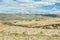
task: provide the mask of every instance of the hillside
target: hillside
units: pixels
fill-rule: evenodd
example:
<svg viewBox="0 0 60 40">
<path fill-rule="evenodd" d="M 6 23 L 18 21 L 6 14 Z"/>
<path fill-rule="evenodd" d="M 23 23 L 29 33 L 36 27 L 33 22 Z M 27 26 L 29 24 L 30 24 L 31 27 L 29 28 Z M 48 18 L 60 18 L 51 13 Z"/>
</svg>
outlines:
<svg viewBox="0 0 60 40">
<path fill-rule="evenodd" d="M 38 14 L 40 15 L 34 14 L 0 14 L 0 40 L 60 40 L 60 18 L 58 17 L 51 17 L 46 15 L 42 15 Z"/>
<path fill-rule="evenodd" d="M 58 15 L 56 14 L 0 14 L 0 20 L 22 20 L 20 21 L 25 20 L 38 20 L 50 18 L 58 17 Z"/>
</svg>

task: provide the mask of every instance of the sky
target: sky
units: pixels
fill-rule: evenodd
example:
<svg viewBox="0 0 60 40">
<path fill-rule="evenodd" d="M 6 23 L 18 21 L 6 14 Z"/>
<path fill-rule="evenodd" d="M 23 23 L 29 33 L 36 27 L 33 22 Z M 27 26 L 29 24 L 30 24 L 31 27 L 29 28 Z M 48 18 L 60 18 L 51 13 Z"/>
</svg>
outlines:
<svg viewBox="0 0 60 40">
<path fill-rule="evenodd" d="M 58 13 L 59 15 L 60 11 L 60 0 L 0 0 L 0 13 L 15 13 L 28 14 L 57 14 Z"/>
</svg>

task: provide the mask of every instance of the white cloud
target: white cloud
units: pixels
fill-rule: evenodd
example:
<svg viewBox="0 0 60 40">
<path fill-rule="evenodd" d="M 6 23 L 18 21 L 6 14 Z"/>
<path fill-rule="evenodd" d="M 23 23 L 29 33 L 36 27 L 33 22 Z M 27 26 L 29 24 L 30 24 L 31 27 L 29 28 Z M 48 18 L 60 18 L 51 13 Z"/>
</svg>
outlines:
<svg viewBox="0 0 60 40">
<path fill-rule="evenodd" d="M 7 12 L 12 13 L 46 13 L 47 11 L 47 10 L 41 9 L 42 8 L 38 9 L 35 7 L 40 6 L 45 5 L 43 6 L 55 5 L 57 1 L 58 3 L 60 0 L 43 0 L 39 2 L 35 2 L 34 0 L 15 0 L 17 1 L 9 0 L 4 0 L 2 4 L 1 6 L 0 4 L 0 13 L 3 12 L 9 13 Z M 49 10 L 48 10 L 48 12 L 52 12 L 53 11 L 57 13 L 59 13 L 59 11 L 56 11 L 58 10 L 54 7 L 53 9 Z"/>
</svg>

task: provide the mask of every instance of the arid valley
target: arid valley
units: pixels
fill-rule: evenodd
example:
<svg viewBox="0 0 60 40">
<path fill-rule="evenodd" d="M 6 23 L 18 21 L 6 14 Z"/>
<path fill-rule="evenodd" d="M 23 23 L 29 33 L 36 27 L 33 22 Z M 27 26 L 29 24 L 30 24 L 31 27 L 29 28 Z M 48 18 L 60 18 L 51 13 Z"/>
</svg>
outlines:
<svg viewBox="0 0 60 40">
<path fill-rule="evenodd" d="M 34 15 L 28 14 L 0 14 L 0 40 L 60 40 L 60 17 L 56 15 L 49 15 L 51 16 L 43 15 L 36 15 L 32 14 Z"/>
</svg>

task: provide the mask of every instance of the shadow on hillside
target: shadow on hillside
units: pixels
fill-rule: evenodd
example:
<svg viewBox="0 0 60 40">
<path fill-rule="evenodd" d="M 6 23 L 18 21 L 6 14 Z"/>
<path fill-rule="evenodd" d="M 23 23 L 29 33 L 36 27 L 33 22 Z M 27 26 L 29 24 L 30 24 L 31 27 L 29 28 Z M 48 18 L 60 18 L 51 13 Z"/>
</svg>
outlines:
<svg viewBox="0 0 60 40">
<path fill-rule="evenodd" d="M 42 25 L 43 26 L 39 25 L 39 26 L 27 25 L 15 24 L 13 24 L 9 22 L 2 22 L 2 24 L 12 26 L 16 26 L 28 28 L 37 28 L 48 29 L 59 29 L 60 27 L 60 23 L 54 24 Z"/>
</svg>

